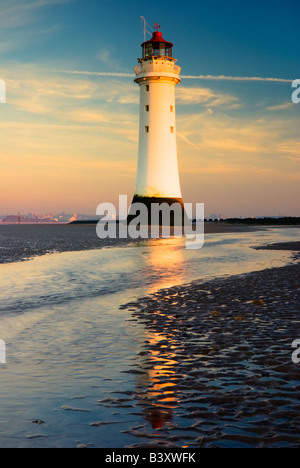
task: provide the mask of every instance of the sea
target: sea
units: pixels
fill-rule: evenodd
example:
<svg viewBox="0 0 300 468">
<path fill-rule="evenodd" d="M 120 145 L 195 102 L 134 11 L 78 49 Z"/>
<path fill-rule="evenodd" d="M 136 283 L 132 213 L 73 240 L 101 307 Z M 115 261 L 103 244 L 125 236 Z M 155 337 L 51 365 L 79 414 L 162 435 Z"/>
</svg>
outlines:
<svg viewBox="0 0 300 468">
<path fill-rule="evenodd" d="M 139 358 L 149 337 L 145 324 L 132 316 L 132 309 L 122 306 L 164 289 L 178 285 L 224 277 L 286 265 L 294 261 L 291 251 L 257 250 L 253 247 L 279 242 L 295 241 L 299 239 L 299 230 L 291 227 L 277 227 L 244 232 L 206 234 L 204 246 L 200 249 L 186 249 L 185 239 L 158 239 L 88 250 L 64 252 L 35 256 L 28 261 L 0 264 L 0 341 L 5 344 L 6 362 L 0 365 L 0 448 L 62 448 L 89 447 L 106 448 L 127 447 L 141 440 L 132 428 L 147 428 L 149 422 L 130 395 L 147 385 L 147 375 L 139 372 Z M 33 234 L 31 243 L 37 243 Z"/>
</svg>

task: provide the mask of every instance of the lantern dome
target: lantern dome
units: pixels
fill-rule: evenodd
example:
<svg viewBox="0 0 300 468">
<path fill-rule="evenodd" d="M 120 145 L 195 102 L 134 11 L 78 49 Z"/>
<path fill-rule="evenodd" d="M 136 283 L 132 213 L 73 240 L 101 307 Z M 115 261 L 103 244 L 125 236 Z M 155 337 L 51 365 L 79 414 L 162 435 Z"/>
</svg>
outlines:
<svg viewBox="0 0 300 468">
<path fill-rule="evenodd" d="M 152 35 L 152 38 L 142 44 L 143 54 L 143 60 L 147 60 L 153 57 L 172 57 L 172 53 L 173 43 L 166 41 L 162 36 L 162 32 L 158 30 L 161 26 L 155 25 L 155 30 Z"/>
</svg>

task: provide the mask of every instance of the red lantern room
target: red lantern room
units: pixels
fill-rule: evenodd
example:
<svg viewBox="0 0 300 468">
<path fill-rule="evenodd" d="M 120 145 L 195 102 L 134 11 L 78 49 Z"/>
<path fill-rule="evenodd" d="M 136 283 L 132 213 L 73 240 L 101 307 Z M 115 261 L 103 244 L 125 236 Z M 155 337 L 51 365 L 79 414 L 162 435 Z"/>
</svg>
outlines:
<svg viewBox="0 0 300 468">
<path fill-rule="evenodd" d="M 143 54 L 143 59 L 148 60 L 154 57 L 159 58 L 159 57 L 170 58 L 172 57 L 172 50 L 173 44 L 163 39 L 161 31 L 159 31 L 160 27 L 156 23 L 154 27 L 155 30 L 152 35 L 152 38 L 142 44 Z"/>
</svg>

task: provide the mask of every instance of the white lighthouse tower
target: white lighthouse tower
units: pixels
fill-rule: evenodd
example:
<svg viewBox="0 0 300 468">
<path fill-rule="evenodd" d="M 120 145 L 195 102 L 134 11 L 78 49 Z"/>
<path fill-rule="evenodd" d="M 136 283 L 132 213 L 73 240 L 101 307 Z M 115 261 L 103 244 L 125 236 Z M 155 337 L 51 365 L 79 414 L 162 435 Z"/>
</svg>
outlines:
<svg viewBox="0 0 300 468">
<path fill-rule="evenodd" d="M 176 135 L 175 102 L 175 87 L 180 81 L 180 69 L 172 55 L 173 44 L 163 39 L 159 26 L 155 25 L 152 38 L 142 44 L 142 58 L 138 59 L 139 65 L 134 68 L 136 76 L 135 81 L 140 86 L 139 136 L 138 163 L 135 193 L 132 203 L 142 203 L 146 205 L 149 213 L 149 225 L 151 217 L 151 207 L 153 203 L 157 204 L 166 203 L 170 206 L 175 203 L 179 203 L 184 214 L 178 167 Z"/>
</svg>

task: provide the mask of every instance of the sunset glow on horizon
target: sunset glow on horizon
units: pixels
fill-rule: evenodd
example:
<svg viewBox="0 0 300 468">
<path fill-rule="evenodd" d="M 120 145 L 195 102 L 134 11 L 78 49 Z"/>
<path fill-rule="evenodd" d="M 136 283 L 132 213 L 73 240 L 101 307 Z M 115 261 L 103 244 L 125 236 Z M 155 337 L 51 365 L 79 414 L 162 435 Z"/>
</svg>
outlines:
<svg viewBox="0 0 300 468">
<path fill-rule="evenodd" d="M 43 1 L 2 0 L 0 24 L 0 79 L 6 83 L 6 104 L 0 104 L 0 152 L 1 162 L 0 215 L 35 212 L 60 212 L 94 214 L 99 203 L 105 202 L 118 203 L 119 194 L 127 194 L 130 200 L 134 192 L 137 166 L 139 121 L 139 88 L 134 82 L 133 68 L 141 54 L 143 35 L 139 19 L 143 14 L 149 24 L 159 23 L 164 37 L 174 43 L 173 54 L 181 68 L 181 82 L 176 88 L 176 119 L 179 168 L 182 193 L 184 202 L 204 203 L 206 215 L 217 213 L 226 217 L 241 216 L 300 216 L 299 195 L 300 171 L 300 105 L 292 102 L 292 81 L 300 77 L 298 42 L 300 5 L 289 0 L 283 4 L 279 1 L 259 3 L 230 1 L 225 5 L 219 0 L 212 5 L 191 1 L 188 8 L 179 1 L 156 2 L 142 9 L 139 1 L 106 0 L 102 1 L 65 0 Z"/>
</svg>

